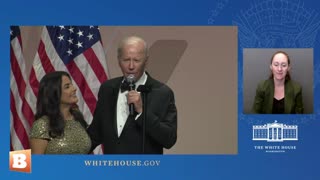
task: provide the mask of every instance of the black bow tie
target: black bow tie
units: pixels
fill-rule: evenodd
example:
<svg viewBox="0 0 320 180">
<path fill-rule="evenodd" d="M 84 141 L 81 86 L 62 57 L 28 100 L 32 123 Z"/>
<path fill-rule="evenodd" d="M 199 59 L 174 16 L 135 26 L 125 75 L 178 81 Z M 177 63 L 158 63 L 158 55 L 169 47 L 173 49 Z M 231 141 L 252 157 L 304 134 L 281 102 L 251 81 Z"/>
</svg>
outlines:
<svg viewBox="0 0 320 180">
<path fill-rule="evenodd" d="M 128 82 L 124 80 L 121 84 L 120 89 L 121 89 L 121 93 L 125 92 L 126 91 L 130 91 L 130 87 Z M 135 84 L 133 84 L 133 89 L 135 89 Z"/>
</svg>

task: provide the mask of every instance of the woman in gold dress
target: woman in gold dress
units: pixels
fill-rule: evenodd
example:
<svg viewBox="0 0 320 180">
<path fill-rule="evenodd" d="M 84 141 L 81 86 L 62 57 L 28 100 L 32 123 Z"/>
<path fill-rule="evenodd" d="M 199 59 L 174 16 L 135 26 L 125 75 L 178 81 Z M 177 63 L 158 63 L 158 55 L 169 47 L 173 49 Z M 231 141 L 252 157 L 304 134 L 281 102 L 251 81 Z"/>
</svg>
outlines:
<svg viewBox="0 0 320 180">
<path fill-rule="evenodd" d="M 38 94 L 35 120 L 32 126 L 30 137 L 31 152 L 34 154 L 85 154 L 89 153 L 91 146 L 91 141 L 86 131 L 87 125 L 82 114 L 78 109 L 76 105 L 78 101 L 76 94 L 76 89 L 72 82 L 69 74 L 62 71 L 55 71 L 57 72 L 48 73 L 41 79 Z"/>
</svg>

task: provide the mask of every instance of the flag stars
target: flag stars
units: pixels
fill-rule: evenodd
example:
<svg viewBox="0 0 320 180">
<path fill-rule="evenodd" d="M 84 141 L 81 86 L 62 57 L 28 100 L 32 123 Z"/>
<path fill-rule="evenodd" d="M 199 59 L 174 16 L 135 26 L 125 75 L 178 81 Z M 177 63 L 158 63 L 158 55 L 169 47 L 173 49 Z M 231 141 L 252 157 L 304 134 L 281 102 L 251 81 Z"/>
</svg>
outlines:
<svg viewBox="0 0 320 180">
<path fill-rule="evenodd" d="M 74 33 L 74 29 L 75 28 L 71 27 L 67 30 L 69 30 L 70 34 Z"/>
<path fill-rule="evenodd" d="M 60 30 L 65 29 L 65 26 L 59 26 L 60 28 Z"/>
<path fill-rule="evenodd" d="M 83 33 L 84 32 L 79 29 L 79 32 L 77 33 L 79 37 L 84 36 Z"/>
<path fill-rule="evenodd" d="M 69 48 L 67 52 L 68 54 L 68 56 L 74 55 L 72 53 L 72 50 Z"/>
<path fill-rule="evenodd" d="M 75 45 L 79 47 L 77 48 L 83 47 L 82 44 L 84 43 L 77 41 L 79 42 Z"/>
<path fill-rule="evenodd" d="M 73 44 L 73 40 L 70 36 L 68 40 L 66 40 L 70 43 L 68 44 Z"/>
<path fill-rule="evenodd" d="M 93 34 L 89 33 L 89 35 L 87 36 L 89 40 L 93 39 Z"/>
<path fill-rule="evenodd" d="M 10 35 L 12 36 L 13 35 L 13 31 L 11 29 L 10 31 Z"/>
<path fill-rule="evenodd" d="M 59 41 L 63 41 L 64 40 L 64 36 L 60 34 L 58 37 Z"/>
</svg>

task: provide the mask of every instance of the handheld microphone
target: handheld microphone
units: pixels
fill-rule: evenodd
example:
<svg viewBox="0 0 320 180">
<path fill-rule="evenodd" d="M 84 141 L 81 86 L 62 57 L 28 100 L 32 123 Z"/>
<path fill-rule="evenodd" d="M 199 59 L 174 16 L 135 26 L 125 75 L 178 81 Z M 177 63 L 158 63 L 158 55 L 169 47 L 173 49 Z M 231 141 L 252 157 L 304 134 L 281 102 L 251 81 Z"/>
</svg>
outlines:
<svg viewBox="0 0 320 180">
<path fill-rule="evenodd" d="M 135 76 L 133 74 L 129 74 L 126 78 L 126 80 L 129 85 L 129 90 L 131 90 L 129 91 L 134 90 L 135 82 Z M 130 115 L 134 115 L 134 105 L 135 104 L 131 103 L 129 105 L 129 111 Z"/>
</svg>

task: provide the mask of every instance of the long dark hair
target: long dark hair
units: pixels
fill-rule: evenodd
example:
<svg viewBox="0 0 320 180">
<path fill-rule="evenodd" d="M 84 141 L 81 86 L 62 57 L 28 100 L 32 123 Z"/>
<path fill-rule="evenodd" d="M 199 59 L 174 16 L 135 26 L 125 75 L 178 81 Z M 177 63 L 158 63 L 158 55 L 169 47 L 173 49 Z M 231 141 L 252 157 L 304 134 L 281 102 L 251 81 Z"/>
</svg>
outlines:
<svg viewBox="0 0 320 180">
<path fill-rule="evenodd" d="M 46 115 L 49 119 L 49 136 L 53 138 L 60 136 L 64 133 L 65 122 L 61 112 L 60 111 L 61 95 L 62 77 L 65 76 L 71 79 L 70 75 L 66 72 L 62 71 L 57 71 L 46 74 L 42 79 L 41 78 L 38 94 L 36 110 L 35 119 L 36 120 Z M 82 114 L 78 109 L 75 103 L 74 107 L 70 108 L 70 112 L 74 117 L 76 121 L 79 121 L 84 128 L 87 128 L 87 123 L 86 123 Z"/>
<path fill-rule="evenodd" d="M 275 56 L 275 55 L 279 54 L 283 54 L 287 57 L 288 63 L 288 65 L 290 65 L 290 61 L 291 61 L 289 56 L 286 52 L 282 51 L 278 51 L 274 53 L 271 58 L 270 63 L 272 66 L 273 59 Z M 287 71 L 285 79 L 285 81 L 290 80 L 291 78 L 289 71 Z M 269 77 L 269 79 L 273 79 L 273 74 L 272 71 Z"/>
</svg>

